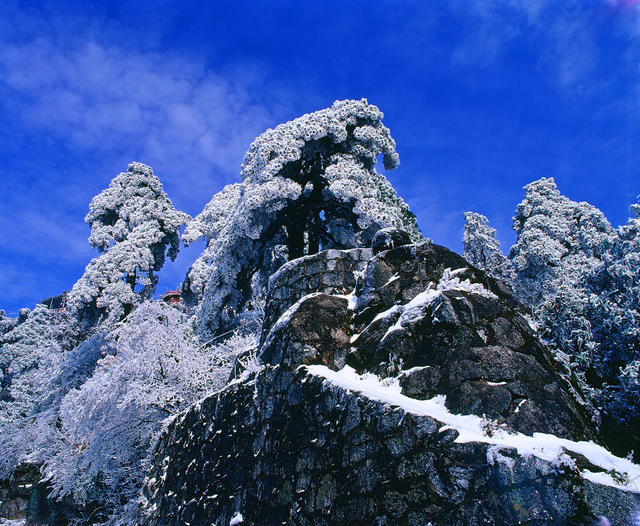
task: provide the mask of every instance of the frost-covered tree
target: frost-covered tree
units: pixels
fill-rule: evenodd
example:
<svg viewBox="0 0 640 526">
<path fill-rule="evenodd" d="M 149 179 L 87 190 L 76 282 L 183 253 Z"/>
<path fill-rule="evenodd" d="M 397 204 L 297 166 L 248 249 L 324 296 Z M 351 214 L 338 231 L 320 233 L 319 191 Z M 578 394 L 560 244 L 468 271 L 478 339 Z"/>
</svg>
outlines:
<svg viewBox="0 0 640 526">
<path fill-rule="evenodd" d="M 515 270 L 514 288 L 523 301 L 532 306 L 540 327 L 541 333 L 556 349 L 570 356 L 575 372 L 586 390 L 599 389 L 609 375 L 601 367 L 604 357 L 612 352 L 612 343 L 603 332 L 615 319 L 613 312 L 604 305 L 609 301 L 604 291 L 611 288 L 610 268 L 620 238 L 600 210 L 585 202 L 575 202 L 560 194 L 553 180 L 544 178 L 525 186 L 525 198 L 517 207 L 514 225 L 518 238 L 509 255 Z"/>
<path fill-rule="evenodd" d="M 638 437 L 640 426 L 640 360 L 637 359 L 630 362 L 620 369 L 620 373 L 618 377 L 618 388 L 607 394 L 607 400 L 609 404 L 607 408 L 607 414 L 612 416 L 628 433 L 627 437 L 631 436 L 631 440 L 627 439 L 624 441 L 637 451 L 640 441 Z"/>
<path fill-rule="evenodd" d="M 47 446 L 55 426 L 55 415 L 51 413 L 49 400 L 58 388 L 45 382 L 79 341 L 80 333 L 75 319 L 66 312 L 48 309 L 40 304 L 35 309 L 27 314 L 24 320 L 3 336 L 0 357 L 0 381 L 3 387 L 0 402 L 0 479 L 7 477 L 20 462 L 40 463 L 43 455 L 42 447 Z"/>
<path fill-rule="evenodd" d="M 617 229 L 618 237 L 603 269 L 587 277 L 586 285 L 592 294 L 587 315 L 591 323 L 594 339 L 598 344 L 598 350 L 591 365 L 593 383 L 603 384 L 602 401 L 606 423 L 621 427 L 624 431 L 615 439 L 624 442 L 640 456 L 640 404 L 638 370 L 640 359 L 640 205 L 635 204 L 630 207 L 633 215 L 626 224 Z"/>
<path fill-rule="evenodd" d="M 4 335 L 11 332 L 20 322 L 25 320 L 28 316 L 28 312 L 24 312 L 21 320 L 18 318 L 14 318 L 7 316 L 4 310 L 0 310 L 0 401 L 8 399 L 9 395 L 7 390 L 10 384 L 9 366 L 11 361 L 9 352 L 5 347 L 5 343 Z"/>
<path fill-rule="evenodd" d="M 509 256 L 516 272 L 515 287 L 521 298 L 530 304 L 539 304 L 557 285 L 558 280 L 563 283 L 576 283 L 588 272 L 593 272 L 602 267 L 605 256 L 610 250 L 615 240 L 615 232 L 602 212 L 586 202 L 575 202 L 560 194 L 553 178 L 543 178 L 525 186 L 525 198 L 517 207 L 514 219 L 514 229 L 517 235 L 517 241 L 510 251 Z"/>
<path fill-rule="evenodd" d="M 90 244 L 104 254 L 89 263 L 84 274 L 74 286 L 68 297 L 70 309 L 85 320 L 94 321 L 106 316 L 116 320 L 125 316 L 145 298 L 150 297 L 155 289 L 157 278 L 155 273 L 161 269 L 167 255 L 173 260 L 177 254 L 179 246 L 179 228 L 188 221 L 189 216 L 175 209 L 151 168 L 141 163 L 134 162 L 129 165 L 128 171 L 115 177 L 108 188 L 92 199 L 85 221 L 91 226 Z"/>
<path fill-rule="evenodd" d="M 203 337 L 228 324 L 250 299 L 260 295 L 264 290 L 269 274 L 286 259 L 290 260 L 322 249 L 362 246 L 368 243 L 378 229 L 391 226 L 402 227 L 416 240 L 420 238 L 414 216 L 386 179 L 374 170 L 380 154 L 386 169 L 394 169 L 399 162 L 389 130 L 382 123 L 383 112 L 363 99 L 359 101 L 337 101 L 332 107 L 306 115 L 266 131 L 253 142 L 246 155 L 242 168 L 242 191 L 235 207 L 226 219 L 210 250 L 211 260 L 210 272 L 199 314 L 199 330 Z"/>
<path fill-rule="evenodd" d="M 45 471 L 51 482 L 54 497 L 72 496 L 77 503 L 93 502 L 101 504 L 106 515 L 120 511 L 125 502 L 137 498 L 144 475 L 144 466 L 153 440 L 165 420 L 211 392 L 222 387 L 228 378 L 232 363 L 237 355 L 255 346 L 255 338 L 234 336 L 203 350 L 192 337 L 185 315 L 173 307 L 160 302 L 145 302 L 129 315 L 126 322 L 117 325 L 106 339 L 113 351 L 100 360 L 91 378 L 65 396 L 60 407 L 60 439 L 56 441 L 58 451 L 46 461 Z"/>
<path fill-rule="evenodd" d="M 189 303 L 196 303 L 201 296 L 208 279 L 212 262 L 214 258 L 214 252 L 215 242 L 223 228 L 228 217 L 233 211 L 242 192 L 242 183 L 234 183 L 226 186 L 212 198 L 202 211 L 189 222 L 182 236 L 182 240 L 186 246 L 201 239 L 205 240 L 206 246 L 203 252 L 192 265 L 183 284 L 182 297 Z"/>
<path fill-rule="evenodd" d="M 640 357 L 640 204 L 631 206 L 634 215 L 626 225 L 614 230 L 600 211 L 587 203 L 577 203 L 560 194 L 553 180 L 544 178 L 525 186 L 525 199 L 518 205 L 514 219 L 517 241 L 510 251 L 508 261 L 511 265 L 513 290 L 521 300 L 532 308 L 541 335 L 550 345 L 560 360 L 570 366 L 574 380 L 592 403 L 601 410 L 602 432 L 610 438 L 610 445 L 621 452 L 633 449 L 640 455 L 640 404 L 638 395 L 637 364 Z M 504 267 L 491 231 L 485 222 L 471 214 L 465 228 L 465 252 L 473 263 L 498 276 Z"/>
<path fill-rule="evenodd" d="M 640 359 L 640 204 L 634 204 L 630 207 L 634 216 L 630 218 L 627 224 L 622 226 L 618 230 L 618 238 L 605 267 L 605 272 L 601 273 L 592 279 L 592 287 L 601 289 L 599 295 L 601 299 L 599 306 L 611 321 L 598 330 L 604 331 L 599 336 L 603 339 L 615 338 L 619 352 L 619 356 L 606 356 L 614 368 L 632 360 Z"/>
<path fill-rule="evenodd" d="M 503 280 L 507 285 L 511 285 L 514 277 L 511 263 L 503 254 L 500 249 L 500 244 L 496 237 L 496 230 L 489 226 L 487 217 L 479 213 L 465 212 L 465 224 L 463 238 L 464 257 L 473 265 L 485 271 L 494 277 Z"/>
<path fill-rule="evenodd" d="M 0 309 L 0 338 L 6 333 L 13 329 L 18 323 L 18 319 L 7 316 L 5 311 Z"/>
</svg>

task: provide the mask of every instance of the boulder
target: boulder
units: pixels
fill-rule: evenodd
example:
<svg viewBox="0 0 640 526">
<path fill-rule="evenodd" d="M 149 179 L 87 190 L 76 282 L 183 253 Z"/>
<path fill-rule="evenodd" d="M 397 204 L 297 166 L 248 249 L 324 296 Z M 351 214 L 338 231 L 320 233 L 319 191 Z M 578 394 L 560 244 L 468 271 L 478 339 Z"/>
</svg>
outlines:
<svg viewBox="0 0 640 526">
<path fill-rule="evenodd" d="M 444 247 L 426 241 L 422 243 L 403 246 L 382 252 L 373 257 L 368 264 L 364 273 L 364 278 L 359 282 L 355 292 L 358 299 L 354 314 L 356 325 L 361 328 L 372 320 L 377 314 L 390 308 L 394 305 L 406 303 L 422 292 L 432 283 L 438 283 L 446 269 L 456 270 L 464 268 L 464 273 L 457 277 L 483 285 L 486 289 L 495 294 L 511 308 L 524 312 L 524 307 L 511 296 L 506 285 L 492 278 L 468 263 L 465 259 Z"/>
<path fill-rule="evenodd" d="M 418 305 L 397 305 L 376 315 L 353 339 L 347 362 L 359 371 L 369 371 L 382 376 L 400 375 L 400 384 L 405 395 L 420 399 L 427 399 L 439 394 L 446 396 L 446 404 L 451 412 L 489 417 L 515 430 L 529 434 L 538 431 L 573 439 L 594 439 L 595 433 L 589 414 L 573 394 L 571 386 L 557 371 L 557 367 L 549 352 L 540 342 L 524 317 L 509 305 L 513 300 L 503 301 L 499 297 L 452 289 L 431 292 L 427 301 Z"/>
<path fill-rule="evenodd" d="M 290 367 L 296 367 L 305 364 L 323 364 L 337 370 L 344 366 L 350 340 L 349 327 L 348 300 L 342 297 L 319 293 L 315 293 L 304 297 L 287 310 L 270 330 L 260 351 L 259 358 L 264 363 L 272 365 L 281 364 Z"/>
<path fill-rule="evenodd" d="M 356 276 L 363 271 L 372 255 L 371 248 L 356 248 L 348 250 L 325 250 L 313 255 L 307 256 L 288 262 L 270 277 L 265 309 L 263 329 L 261 341 L 263 342 L 268 332 L 284 311 L 304 296 L 316 292 L 331 294 L 345 295 L 353 292 L 356 286 Z"/>
<path fill-rule="evenodd" d="M 337 369 L 347 363 L 360 372 L 369 371 L 381 376 L 398 376 L 404 393 L 420 400 L 445 394 L 447 407 L 453 412 L 487 417 L 522 433 L 546 432 L 573 439 L 593 439 L 595 435 L 589 411 L 579 403 L 571 386 L 558 372 L 556 364 L 525 318 L 526 309 L 510 295 L 504 286 L 447 249 L 427 241 L 416 245 L 406 245 L 381 252 L 371 258 L 363 269 L 363 278 L 355 282 L 356 262 L 362 262 L 363 251 L 332 250 L 288 263 L 270 281 L 269 299 L 283 296 L 275 292 L 287 287 L 287 301 L 268 302 L 260 359 L 266 364 L 293 367 L 305 364 L 321 363 Z M 309 289 L 296 286 L 302 275 L 328 268 L 331 279 L 317 275 L 320 291 L 303 296 L 291 306 L 290 301 Z M 349 310 L 347 298 L 323 292 L 329 280 L 332 291 L 342 293 L 355 285 L 355 310 Z M 276 313 L 280 313 L 278 321 L 271 321 Z"/>
<path fill-rule="evenodd" d="M 398 247 L 411 244 L 411 239 L 409 235 L 406 231 L 392 227 L 379 230 L 374 236 L 371 245 L 372 250 L 374 255 L 386 250 L 392 249 Z"/>
</svg>

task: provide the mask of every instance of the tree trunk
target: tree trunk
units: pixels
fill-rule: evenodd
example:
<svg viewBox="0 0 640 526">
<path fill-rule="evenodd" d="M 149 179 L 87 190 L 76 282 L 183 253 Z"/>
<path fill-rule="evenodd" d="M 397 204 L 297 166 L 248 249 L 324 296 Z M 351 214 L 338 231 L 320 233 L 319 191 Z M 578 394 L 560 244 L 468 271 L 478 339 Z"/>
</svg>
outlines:
<svg viewBox="0 0 640 526">
<path fill-rule="evenodd" d="M 314 212 L 310 221 L 309 220 L 308 237 L 308 254 L 310 255 L 318 253 L 320 248 L 320 231 L 319 218 L 317 212 Z"/>
<path fill-rule="evenodd" d="M 135 289 L 137 274 L 135 270 L 133 272 L 127 275 L 126 280 L 127 283 L 131 288 L 134 293 Z M 133 309 L 133 304 L 124 304 L 124 312 L 121 321 L 129 315 Z"/>
<path fill-rule="evenodd" d="M 136 292 L 135 291 L 135 289 L 137 274 L 135 269 L 133 272 L 127 275 L 126 280 L 127 284 L 131 287 L 132 291 Z"/>
<path fill-rule="evenodd" d="M 291 260 L 304 256 L 304 240 L 305 222 L 300 218 L 292 217 L 287 226 L 288 238 L 287 242 L 288 252 L 288 259 Z"/>
</svg>

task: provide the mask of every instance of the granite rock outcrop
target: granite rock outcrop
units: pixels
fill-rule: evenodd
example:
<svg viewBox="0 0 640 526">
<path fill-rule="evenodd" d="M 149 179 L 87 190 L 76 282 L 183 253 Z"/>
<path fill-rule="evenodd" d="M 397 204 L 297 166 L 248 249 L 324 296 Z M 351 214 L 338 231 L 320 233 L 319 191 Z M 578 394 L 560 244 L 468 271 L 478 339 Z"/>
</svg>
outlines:
<svg viewBox="0 0 640 526">
<path fill-rule="evenodd" d="M 259 371 L 239 373 L 226 388 L 200 402 L 170 424 L 156 446 L 153 468 L 144 490 L 147 501 L 145 525 L 255 524 L 470 525 L 591 525 L 602 514 L 623 525 L 640 504 L 639 494 L 618 484 L 602 485 L 582 473 L 607 471 L 581 455 L 567 450 L 554 459 L 534 454 L 520 455 L 518 448 L 491 438 L 495 433 L 522 438 L 543 431 L 556 440 L 599 440 L 586 410 L 527 321 L 525 309 L 510 296 L 506 288 L 443 247 L 428 242 L 372 252 L 332 251 L 288 263 L 272 278 L 260 353 L 263 366 Z M 444 423 L 442 415 L 463 415 L 486 424 L 477 440 L 463 437 L 464 430 Z M 360 379 L 374 378 L 377 391 L 369 391 L 331 380 L 349 369 Z M 343 267 L 315 286 L 302 277 L 314 264 L 320 274 L 329 261 Z M 414 409 L 426 400 L 444 400 L 439 413 L 423 414 Z M 387 400 L 376 392 L 390 392 Z"/>
</svg>

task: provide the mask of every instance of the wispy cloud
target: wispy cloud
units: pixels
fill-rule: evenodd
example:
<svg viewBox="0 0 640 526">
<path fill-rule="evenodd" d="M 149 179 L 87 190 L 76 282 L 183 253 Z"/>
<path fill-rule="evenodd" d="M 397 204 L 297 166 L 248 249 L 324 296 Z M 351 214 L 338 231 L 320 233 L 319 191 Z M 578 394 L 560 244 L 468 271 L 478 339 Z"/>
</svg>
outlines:
<svg viewBox="0 0 640 526">
<path fill-rule="evenodd" d="M 115 39 L 108 24 L 98 27 L 90 20 L 74 19 L 72 15 L 42 20 L 42 15 L 15 10 L 16 28 L 0 25 L 0 108 L 28 132 L 41 133 L 62 141 L 68 147 L 84 151 L 95 157 L 107 151 L 112 157 L 116 153 L 129 160 L 139 160 L 153 165 L 157 172 L 171 171 L 173 191 L 184 198 L 193 193 L 193 186 L 211 188 L 229 180 L 238 174 L 243 155 L 254 137 L 277 122 L 270 107 L 282 107 L 282 98 L 270 102 L 264 74 L 256 64 L 246 64 L 224 70 L 212 67 L 205 57 L 175 52 L 165 46 L 141 46 L 139 34 L 123 35 L 121 27 Z"/>
<path fill-rule="evenodd" d="M 132 51 L 125 48 L 104 45 L 96 41 L 81 42 L 66 49 L 58 48 L 53 39 L 42 37 L 26 42 L 4 42 L 0 48 L 0 64 L 3 110 L 12 113 L 27 126 L 59 137 L 79 148 L 95 151 L 105 150 L 130 152 L 132 157 L 153 160 L 158 169 L 180 167 L 184 190 L 192 189 L 198 178 L 207 177 L 214 171 L 227 173 L 232 166 L 239 170 L 239 162 L 250 141 L 271 122 L 269 112 L 255 101 L 255 91 L 261 89 L 260 78 L 255 75 L 239 78 L 224 77 L 209 70 L 202 64 L 176 56 Z"/>
<path fill-rule="evenodd" d="M 286 98 L 270 92 L 265 83 L 265 75 L 256 64 L 235 64 L 224 69 L 213 67 L 207 57 L 176 52 L 155 42 L 143 42 L 145 32 L 124 34 L 122 27 L 112 27 L 102 18 L 83 18 L 54 9 L 52 14 L 8 4 L 9 16 L 0 16 L 0 109 L 16 143 L 40 142 L 55 150 L 57 143 L 75 159 L 107 159 L 108 173 L 86 173 L 61 161 L 57 166 L 45 166 L 61 173 L 46 173 L 27 193 L 28 181 L 7 167 L 7 158 L 0 168 L 0 189 L 10 212 L 0 215 L 0 230 L 9 234 L 0 239 L 0 257 L 6 270 L 13 261 L 14 271 L 0 273 L 0 287 L 6 291 L 0 299 L 7 302 L 14 296 L 28 296 L 28 289 L 42 295 L 45 283 L 38 291 L 36 273 L 24 273 L 23 280 L 16 280 L 21 260 L 45 273 L 48 267 L 56 276 L 51 283 L 52 293 L 70 287 L 94 253 L 87 243 L 88 228 L 82 221 L 92 194 L 104 187 L 131 160 L 150 163 L 176 205 L 195 214 L 222 185 L 237 179 L 243 156 L 253 138 L 280 119 L 275 112 L 286 107 Z M 37 173 L 37 162 L 28 159 L 39 154 L 22 149 L 17 163 L 30 164 L 27 174 Z M 56 269 L 61 264 L 73 269 L 72 278 Z"/>
<path fill-rule="evenodd" d="M 605 58 L 602 54 L 596 36 L 602 24 L 610 24 L 619 37 L 628 39 L 636 50 L 633 40 L 640 38 L 640 3 L 636 0 L 601 0 L 597 2 L 570 1 L 560 3 L 550 0 L 500 0 L 493 2 L 460 0 L 452 3 L 452 9 L 466 23 L 458 44 L 452 54 L 452 62 L 467 67 L 471 64 L 487 65 L 504 56 L 511 47 L 525 41 L 532 43 L 538 50 L 540 75 L 547 75 L 561 88 L 589 90 L 591 80 L 590 76 Z M 637 57 L 628 56 L 629 65 L 637 61 Z"/>
</svg>

